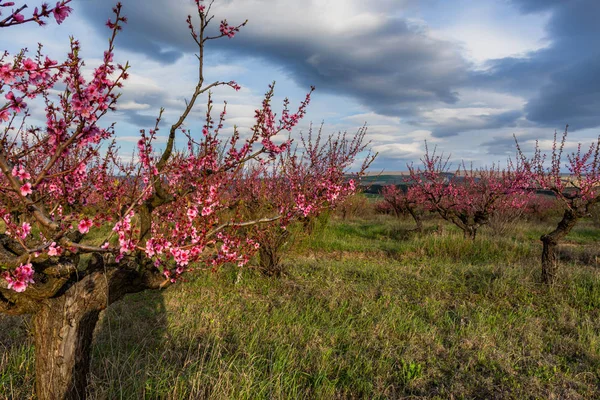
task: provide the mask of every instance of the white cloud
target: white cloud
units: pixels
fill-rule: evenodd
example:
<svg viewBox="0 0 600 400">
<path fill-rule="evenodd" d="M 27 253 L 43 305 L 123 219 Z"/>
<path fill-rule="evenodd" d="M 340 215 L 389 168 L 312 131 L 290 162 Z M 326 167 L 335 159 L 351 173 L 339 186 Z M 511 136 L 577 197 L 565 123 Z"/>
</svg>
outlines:
<svg viewBox="0 0 600 400">
<path fill-rule="evenodd" d="M 431 34 L 435 37 L 461 42 L 463 49 L 463 55 L 476 64 L 478 68 L 485 68 L 485 61 L 511 56 L 522 57 L 528 52 L 538 50 L 547 46 L 549 42 L 546 36 L 545 27 L 551 14 L 521 14 L 516 9 L 506 2 L 494 1 L 487 1 L 471 2 L 459 1 L 458 4 L 446 5 L 454 9 L 451 18 L 447 18 L 431 29 Z"/>
<path fill-rule="evenodd" d="M 148 108 L 152 107 L 148 104 L 146 104 L 138 103 L 134 101 L 128 101 L 126 102 L 120 102 L 118 106 L 119 110 L 136 110 L 134 111 L 150 109 Z"/>
</svg>

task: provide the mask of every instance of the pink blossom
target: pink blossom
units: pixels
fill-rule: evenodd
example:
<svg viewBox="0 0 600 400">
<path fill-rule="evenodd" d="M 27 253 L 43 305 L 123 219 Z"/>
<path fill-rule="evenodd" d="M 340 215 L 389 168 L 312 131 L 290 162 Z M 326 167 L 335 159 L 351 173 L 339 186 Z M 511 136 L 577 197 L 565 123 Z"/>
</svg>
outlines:
<svg viewBox="0 0 600 400">
<path fill-rule="evenodd" d="M 15 73 L 11 64 L 5 63 L 7 64 L 1 64 L 0 67 L 0 78 L 5 84 L 9 84 L 13 82 L 15 79 Z"/>
<path fill-rule="evenodd" d="M 191 220 L 197 217 L 198 213 L 198 211 L 196 207 L 192 207 L 187 210 L 187 215 L 190 220 Z"/>
<path fill-rule="evenodd" d="M 57 2 L 55 7 L 53 11 L 54 16 L 58 24 L 61 24 L 68 16 L 72 10 L 71 8 L 59 2 Z"/>
<path fill-rule="evenodd" d="M 29 72 L 35 71 L 38 67 L 34 60 L 30 59 L 32 58 L 28 58 L 24 60 L 22 64 L 23 69 Z"/>
<path fill-rule="evenodd" d="M 25 291 L 27 287 L 27 283 L 23 281 L 17 280 L 13 281 L 8 284 L 8 289 L 11 289 L 15 291 L 16 292 L 23 292 Z"/>
<path fill-rule="evenodd" d="M 15 112 L 19 113 L 20 112 L 26 107 L 26 104 L 21 97 L 16 97 L 12 91 L 9 91 L 5 96 L 5 98 L 11 102 L 10 108 Z"/>
<path fill-rule="evenodd" d="M 21 23 L 25 19 L 23 15 L 19 13 L 15 13 L 14 15 L 13 13 L 13 18 L 16 22 Z"/>
<path fill-rule="evenodd" d="M 28 222 L 24 222 L 21 227 L 20 233 L 19 237 L 22 239 L 26 239 L 26 237 L 30 234 L 31 230 L 31 226 Z"/>
<path fill-rule="evenodd" d="M 20 191 L 22 196 L 27 196 L 32 193 L 33 193 L 31 183 L 28 182 L 21 186 Z"/>
<path fill-rule="evenodd" d="M 16 268 L 12 274 L 8 273 L 3 273 L 3 278 L 7 281 L 8 285 L 8 289 L 12 289 L 16 292 L 21 292 L 25 291 L 29 283 L 34 283 L 33 277 L 34 271 L 31 262 L 27 264 L 22 264 Z"/>
<path fill-rule="evenodd" d="M 58 62 L 49 58 L 50 57 L 46 56 L 44 62 L 44 68 L 48 68 L 54 66 L 58 64 Z"/>
<path fill-rule="evenodd" d="M 239 85 L 234 81 L 231 81 L 227 84 L 235 90 L 238 91 L 241 89 L 241 86 Z"/>
<path fill-rule="evenodd" d="M 61 250 L 60 246 L 56 246 L 56 242 L 52 242 L 52 243 L 48 248 L 48 252 L 46 253 L 50 256 L 59 256 L 62 252 L 62 248 Z"/>
<path fill-rule="evenodd" d="M 230 38 L 234 37 L 237 30 L 239 30 L 235 27 L 231 26 L 229 26 L 226 20 L 222 20 L 220 26 L 220 30 L 221 34 Z"/>
<path fill-rule="evenodd" d="M 93 226 L 93 221 L 88 218 L 84 218 L 79 222 L 78 227 L 79 232 L 83 234 L 88 233 L 90 228 Z"/>
<path fill-rule="evenodd" d="M 17 168 L 17 166 L 14 166 L 12 170 L 12 176 L 18 177 L 22 180 L 30 179 L 31 177 L 31 175 L 21 166 Z"/>
<path fill-rule="evenodd" d="M 176 263 L 180 266 L 184 266 L 188 264 L 189 262 L 189 250 L 173 249 L 172 248 L 171 253 Z"/>
<path fill-rule="evenodd" d="M 354 179 L 350 179 L 348 182 L 348 186 L 351 191 L 355 191 L 356 189 L 356 183 Z"/>
</svg>

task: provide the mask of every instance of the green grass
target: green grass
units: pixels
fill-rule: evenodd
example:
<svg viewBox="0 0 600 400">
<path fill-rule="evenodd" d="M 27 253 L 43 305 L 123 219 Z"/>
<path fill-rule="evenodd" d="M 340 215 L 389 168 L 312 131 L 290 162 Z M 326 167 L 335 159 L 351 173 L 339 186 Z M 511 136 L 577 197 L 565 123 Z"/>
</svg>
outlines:
<svg viewBox="0 0 600 400">
<path fill-rule="evenodd" d="M 297 253 L 288 256 L 288 274 L 280 279 L 268 279 L 248 269 L 236 285 L 237 268 L 225 268 L 217 274 L 201 274 L 161 292 L 147 292 L 127 297 L 102 314 L 94 345 L 90 392 L 91 398 L 112 399 L 148 398 L 189 399 L 414 398 L 600 399 L 600 275 L 598 266 L 575 259 L 565 262 L 557 285 L 549 289 L 539 284 L 539 239 L 530 232 L 547 230 L 551 225 L 520 225 L 507 237 L 493 237 L 485 229 L 475 242 L 464 240 L 459 232 L 437 220 L 427 221 L 428 235 L 411 233 L 412 222 L 374 216 L 371 220 L 332 221 L 311 239 L 302 243 Z M 0 318 L 0 398 L 30 398 L 33 384 L 33 355 L 31 343 L 21 340 L 27 327 L 20 318 Z M 592 244 L 598 234 L 583 223 L 569 238 L 571 247 L 577 243 Z"/>
</svg>

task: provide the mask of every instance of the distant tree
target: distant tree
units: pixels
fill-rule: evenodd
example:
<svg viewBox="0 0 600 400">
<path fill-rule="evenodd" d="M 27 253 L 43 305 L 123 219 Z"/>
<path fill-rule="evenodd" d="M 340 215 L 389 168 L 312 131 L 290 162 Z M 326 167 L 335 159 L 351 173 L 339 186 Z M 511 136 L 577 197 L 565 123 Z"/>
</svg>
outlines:
<svg viewBox="0 0 600 400">
<path fill-rule="evenodd" d="M 502 170 L 498 168 L 467 168 L 464 163 L 453 173 L 451 173 L 449 159 L 436 154 L 435 148 L 431 155 L 426 145 L 426 153 L 422 161 L 422 168 L 416 168 L 412 165 L 408 166 L 415 189 L 417 197 L 422 199 L 444 219 L 454 224 L 462 230 L 465 238 L 475 239 L 479 228 L 488 223 L 492 213 L 507 202 L 517 207 L 522 203 L 518 199 L 525 191 L 523 177 L 521 173 L 510 165 L 508 169 Z"/>
<path fill-rule="evenodd" d="M 383 187 L 381 192 L 384 202 L 386 202 L 396 217 L 400 217 L 401 215 L 408 214 L 414 219 L 416 226 L 416 231 L 423 232 L 423 216 L 427 202 L 422 196 L 421 198 L 422 192 L 413 186 L 409 186 L 405 192 L 403 189 L 395 185 L 388 185 Z"/>
<path fill-rule="evenodd" d="M 363 188 L 359 188 L 354 195 L 350 196 L 340 204 L 337 207 L 337 213 L 343 220 L 347 220 L 351 218 L 361 217 L 365 217 L 371 214 L 372 210 L 372 207 L 370 202 L 363 191 Z"/>
<path fill-rule="evenodd" d="M 538 221 L 547 221 L 552 218 L 558 216 L 562 216 L 563 212 L 563 203 L 553 194 L 536 193 L 539 191 L 534 188 L 530 190 L 531 195 L 525 208 L 525 213 L 530 219 L 534 219 Z"/>
<path fill-rule="evenodd" d="M 489 218 L 488 225 L 493 233 L 497 235 L 504 235 L 514 228 L 517 221 L 522 220 L 526 214 L 526 213 L 530 211 L 530 207 L 534 202 L 536 196 L 534 191 L 527 190 L 516 196 L 508 196 L 501 200 L 492 212 Z"/>
<path fill-rule="evenodd" d="M 543 246 L 541 259 L 542 263 L 542 281 L 549 285 L 555 282 L 559 266 L 557 252 L 558 244 L 573 228 L 579 219 L 589 215 L 596 204 L 600 203 L 600 135 L 595 143 L 591 144 L 587 151 L 582 150 L 582 144 L 578 144 L 577 150 L 567 155 L 567 161 L 563 166 L 563 155 L 568 133 L 568 125 L 560 140 L 555 131 L 550 160 L 541 150 L 537 143 L 532 157 L 527 157 L 522 150 L 517 142 L 517 147 L 523 170 L 534 189 L 551 190 L 563 206 L 563 212 L 561 220 L 553 231 L 541 236 Z M 566 167 L 568 174 L 562 174 L 562 166 Z"/>
<path fill-rule="evenodd" d="M 261 227 L 252 231 L 251 236 L 260 246 L 258 250 L 259 269 L 264 275 L 279 276 L 284 271 L 282 261 L 285 244 L 295 239 L 290 228 L 293 224 L 300 225 L 300 230 L 307 234 L 315 217 L 319 216 L 323 211 L 335 208 L 356 193 L 358 181 L 375 156 L 367 152 L 358 171 L 352 174 L 354 178 L 348 179 L 349 169 L 357 159 L 360 153 L 366 150 L 367 145 L 364 141 L 366 127 L 362 128 L 351 138 L 345 133 L 323 137 L 322 124 L 315 136 L 311 125 L 307 134 L 300 134 L 300 145 L 280 154 L 276 163 L 268 168 L 261 165 L 255 165 L 247 168 L 246 174 L 236 182 L 235 195 L 244 205 L 247 217 L 251 219 L 267 211 L 272 212 L 286 209 L 286 204 L 296 204 L 297 208 L 282 215 L 279 223 Z"/>
</svg>

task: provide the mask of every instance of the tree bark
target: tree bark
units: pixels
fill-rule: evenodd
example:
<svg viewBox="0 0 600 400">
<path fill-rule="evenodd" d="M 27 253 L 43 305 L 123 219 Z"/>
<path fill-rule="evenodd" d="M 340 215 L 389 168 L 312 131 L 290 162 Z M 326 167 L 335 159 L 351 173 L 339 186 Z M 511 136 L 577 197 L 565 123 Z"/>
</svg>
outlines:
<svg viewBox="0 0 600 400">
<path fill-rule="evenodd" d="M 474 241 L 476 238 L 478 228 L 474 226 L 466 226 L 463 230 L 464 238 L 467 239 L 467 238 Z"/>
<path fill-rule="evenodd" d="M 259 249 L 259 268 L 261 273 L 267 276 L 273 276 L 277 277 L 281 276 L 283 269 L 281 265 L 281 258 L 280 249 L 273 249 L 262 246 Z"/>
<path fill-rule="evenodd" d="M 557 242 L 553 240 L 547 235 L 542 235 L 541 240 L 543 245 L 542 254 L 542 271 L 541 278 L 543 283 L 547 285 L 552 285 L 556 280 L 556 276 L 558 271 Z"/>
<path fill-rule="evenodd" d="M 157 271 L 147 271 L 140 273 L 132 269 L 119 269 L 115 268 L 91 272 L 80 280 L 73 283 L 55 296 L 40 301 L 38 310 L 33 316 L 36 380 L 36 397 L 41 400 L 86 399 L 87 376 L 90 368 L 90 353 L 94 330 L 98 321 L 99 312 L 109 305 L 122 298 L 125 294 L 137 292 L 147 289 L 158 289 L 165 280 Z"/>
<path fill-rule="evenodd" d="M 36 370 L 36 395 L 38 399 L 86 399 L 87 377 L 90 365 L 90 351 L 94 329 L 97 323 L 100 310 L 104 308 L 96 300 L 88 301 L 87 296 L 83 291 L 76 291 L 80 292 L 50 300 L 33 316 Z"/>
<path fill-rule="evenodd" d="M 259 269 L 265 276 L 271 276 L 280 277 L 284 271 L 284 268 L 281 262 L 283 250 L 283 247 L 290 235 L 289 231 L 278 228 L 272 232 L 266 240 L 260 243 L 259 252 Z"/>
<path fill-rule="evenodd" d="M 410 214 L 414 220 L 416 224 L 416 231 L 422 234 L 423 230 L 422 215 L 412 207 L 407 207 L 407 209 Z"/>
<path fill-rule="evenodd" d="M 550 233 L 541 236 L 540 239 L 543 245 L 542 254 L 542 282 L 547 285 L 551 285 L 555 283 L 559 267 L 557 251 L 559 241 L 565 237 L 572 229 L 576 224 L 578 220 L 578 216 L 570 209 L 566 209 L 560 222 L 555 230 Z"/>
</svg>

